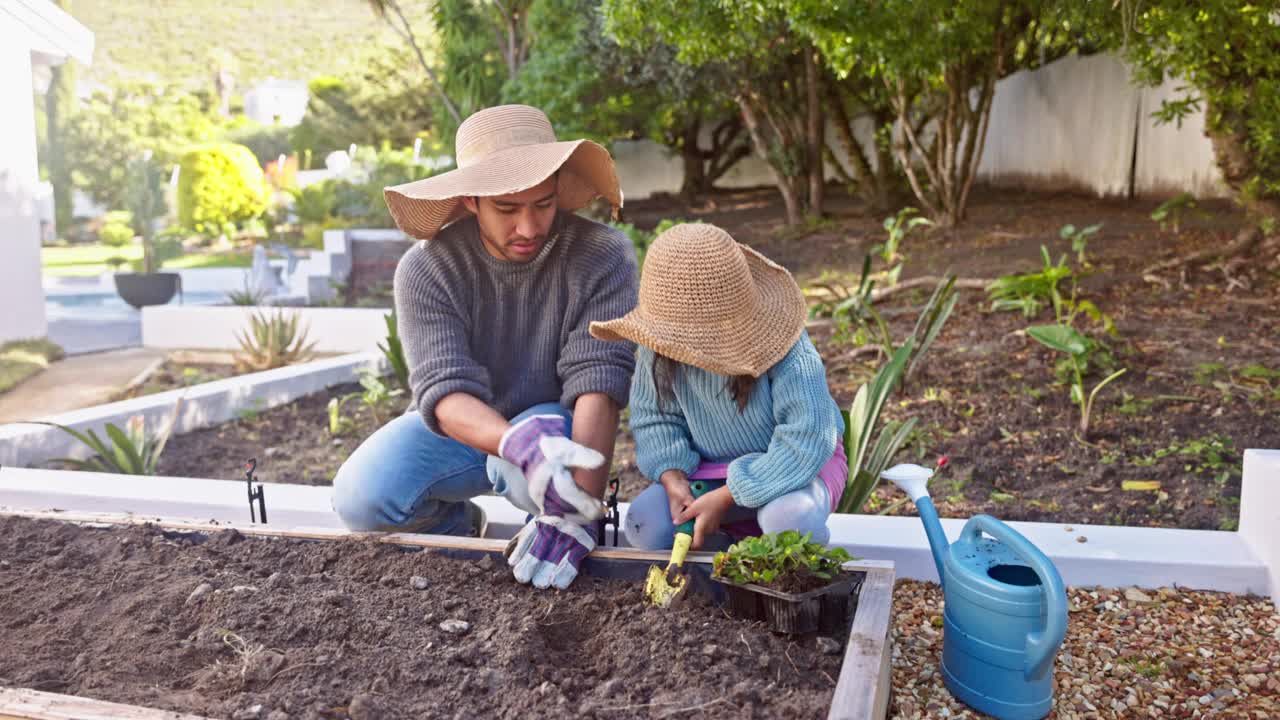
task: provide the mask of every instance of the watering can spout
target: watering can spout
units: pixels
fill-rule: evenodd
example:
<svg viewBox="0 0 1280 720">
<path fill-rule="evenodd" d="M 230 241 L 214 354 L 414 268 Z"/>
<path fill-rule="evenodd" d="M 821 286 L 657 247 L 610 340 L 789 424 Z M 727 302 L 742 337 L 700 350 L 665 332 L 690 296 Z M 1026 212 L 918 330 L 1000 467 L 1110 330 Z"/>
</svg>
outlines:
<svg viewBox="0 0 1280 720">
<path fill-rule="evenodd" d="M 935 471 L 919 465 L 907 463 L 895 465 L 881 473 L 881 478 L 891 482 L 909 495 L 916 505 L 920 517 L 924 525 L 931 551 L 937 570 L 940 584 L 945 585 L 945 554 L 949 546 L 939 518 L 928 491 L 927 484 Z"/>
</svg>

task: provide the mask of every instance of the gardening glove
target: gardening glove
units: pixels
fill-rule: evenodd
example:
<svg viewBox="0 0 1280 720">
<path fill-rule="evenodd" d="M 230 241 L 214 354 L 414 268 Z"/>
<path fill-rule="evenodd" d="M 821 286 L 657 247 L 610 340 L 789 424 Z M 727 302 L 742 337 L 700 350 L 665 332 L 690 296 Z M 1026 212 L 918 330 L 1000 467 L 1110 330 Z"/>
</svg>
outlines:
<svg viewBox="0 0 1280 720">
<path fill-rule="evenodd" d="M 580 525 L 564 517 L 550 514 L 539 516 L 527 524 L 508 546 L 508 561 L 516 581 L 544 589 L 553 586 L 559 589 L 566 589 L 577 576 L 583 560 L 595 548 L 596 542 L 593 534 Z"/>
<path fill-rule="evenodd" d="M 505 432 L 499 443 L 499 457 L 520 469 L 526 481 L 528 497 L 541 514 L 562 517 L 580 525 L 591 523 L 603 516 L 606 510 L 602 501 L 581 489 L 573 479 L 570 468 L 598 468 L 605 460 L 599 452 L 574 442 L 565 435 L 567 422 L 559 415 L 539 415 L 527 418 L 515 424 Z"/>
</svg>

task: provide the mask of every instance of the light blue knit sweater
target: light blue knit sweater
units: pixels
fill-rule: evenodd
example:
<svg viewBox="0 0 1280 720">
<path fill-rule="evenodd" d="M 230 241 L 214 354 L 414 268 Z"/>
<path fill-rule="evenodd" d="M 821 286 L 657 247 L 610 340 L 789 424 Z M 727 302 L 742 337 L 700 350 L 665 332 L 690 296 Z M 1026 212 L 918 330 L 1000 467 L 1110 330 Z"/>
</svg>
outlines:
<svg viewBox="0 0 1280 720">
<path fill-rule="evenodd" d="M 803 333 L 787 355 L 759 378 L 742 414 L 726 387 L 727 377 L 682 364 L 674 380 L 674 401 L 666 398 L 660 411 L 653 376 L 654 352 L 642 346 L 637 349 L 636 368 L 630 395 L 630 426 L 635 439 L 638 466 L 643 475 L 657 482 L 663 472 L 673 469 L 691 474 L 702 461 L 730 462 L 727 484 L 737 505 L 756 508 L 784 494 L 805 487 L 829 459 L 844 431 L 844 422 L 829 391 L 822 359 L 807 334 Z"/>
</svg>

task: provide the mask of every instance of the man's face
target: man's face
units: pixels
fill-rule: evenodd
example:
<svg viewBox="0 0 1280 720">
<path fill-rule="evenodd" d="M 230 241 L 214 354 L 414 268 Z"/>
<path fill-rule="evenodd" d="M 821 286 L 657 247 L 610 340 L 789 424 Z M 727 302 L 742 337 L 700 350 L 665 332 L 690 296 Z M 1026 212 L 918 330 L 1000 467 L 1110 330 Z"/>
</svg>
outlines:
<svg viewBox="0 0 1280 720">
<path fill-rule="evenodd" d="M 488 197 L 463 197 L 462 201 L 467 209 L 477 216 L 482 241 L 487 251 L 495 258 L 518 263 L 528 263 L 536 257 L 546 242 L 556 211 L 556 178 L 554 175 L 539 185 L 517 193 Z"/>
</svg>

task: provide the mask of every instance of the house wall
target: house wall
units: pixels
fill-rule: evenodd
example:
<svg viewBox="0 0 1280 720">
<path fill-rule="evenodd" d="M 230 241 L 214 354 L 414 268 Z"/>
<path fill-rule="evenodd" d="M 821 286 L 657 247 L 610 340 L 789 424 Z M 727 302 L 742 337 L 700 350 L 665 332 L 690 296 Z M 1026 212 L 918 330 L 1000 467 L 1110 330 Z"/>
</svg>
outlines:
<svg viewBox="0 0 1280 720">
<path fill-rule="evenodd" d="M 32 57 L 27 35 L 13 18 L 0 13 L 0 106 L 6 109 L 0 113 L 0 309 L 0 342 L 22 338 L 44 337 L 47 331 L 41 276 L 37 149 L 33 100 Z"/>
</svg>

